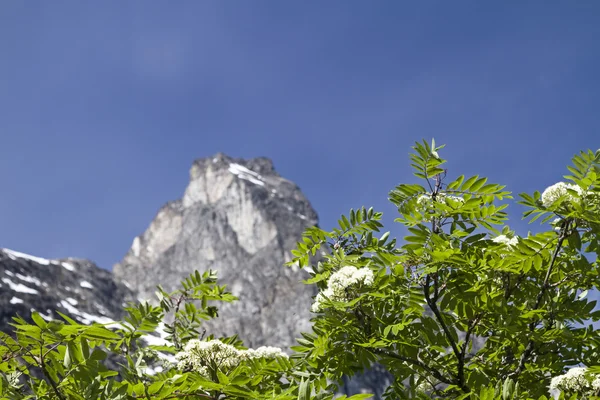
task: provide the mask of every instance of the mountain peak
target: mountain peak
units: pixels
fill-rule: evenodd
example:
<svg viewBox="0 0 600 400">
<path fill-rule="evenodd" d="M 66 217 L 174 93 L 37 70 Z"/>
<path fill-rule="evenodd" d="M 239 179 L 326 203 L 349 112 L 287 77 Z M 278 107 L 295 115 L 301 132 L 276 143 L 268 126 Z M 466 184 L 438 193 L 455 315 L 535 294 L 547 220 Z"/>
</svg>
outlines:
<svg viewBox="0 0 600 400">
<path fill-rule="evenodd" d="M 272 160 L 266 157 L 258 157 L 249 159 L 235 158 L 220 152 L 211 157 L 201 158 L 194 161 L 190 173 L 190 178 L 192 180 L 209 170 L 213 171 L 218 170 L 229 170 L 231 173 L 236 174 L 243 172 L 251 176 L 263 175 L 269 177 L 274 176 L 279 177 L 274 167 Z"/>
<path fill-rule="evenodd" d="M 196 269 L 201 271 L 212 269 L 217 271 L 220 279 L 241 300 L 234 304 L 222 305 L 219 320 L 208 323 L 209 333 L 230 334 L 238 333 L 251 345 L 265 345 L 290 346 L 301 331 L 309 329 L 309 309 L 314 289 L 301 284 L 301 280 L 309 277 L 304 272 L 281 267 L 291 258 L 290 253 L 306 227 L 317 224 L 317 215 L 296 184 L 278 175 L 271 160 L 261 157 L 245 160 L 218 153 L 214 156 L 195 160 L 190 171 L 190 181 L 181 200 L 168 203 L 162 207 L 146 231 L 134 239 L 132 246 L 122 261 L 114 267 L 115 276 L 124 280 L 144 299 L 152 300 L 156 284 L 160 283 L 167 290 L 175 290 L 181 280 Z"/>
</svg>

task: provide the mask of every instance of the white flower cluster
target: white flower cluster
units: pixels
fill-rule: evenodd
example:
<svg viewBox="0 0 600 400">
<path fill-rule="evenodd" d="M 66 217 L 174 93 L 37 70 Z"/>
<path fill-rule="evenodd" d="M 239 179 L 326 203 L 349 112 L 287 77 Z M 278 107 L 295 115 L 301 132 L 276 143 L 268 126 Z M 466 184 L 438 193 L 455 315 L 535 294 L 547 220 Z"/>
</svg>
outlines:
<svg viewBox="0 0 600 400">
<path fill-rule="evenodd" d="M 186 345 L 183 351 L 176 354 L 177 364 L 178 369 L 183 370 L 189 369 L 198 373 L 201 375 L 208 376 L 208 370 L 207 366 L 214 364 L 222 368 L 232 368 L 238 365 L 240 361 L 239 351 L 234 346 L 223 343 L 218 340 L 203 341 L 196 339 L 192 339 Z"/>
<path fill-rule="evenodd" d="M 451 200 L 456 201 L 460 203 L 464 203 L 465 201 L 462 197 L 451 195 L 443 195 L 443 197 L 444 201 Z"/>
<path fill-rule="evenodd" d="M 430 207 L 433 203 L 432 193 L 427 193 L 421 195 L 417 197 L 417 204 L 422 207 Z M 438 193 L 436 196 L 436 200 L 440 202 L 446 202 L 446 204 L 448 200 L 458 201 L 456 202 L 464 203 L 464 199 L 461 197 L 452 195 L 448 195 L 444 193 Z"/>
<path fill-rule="evenodd" d="M 500 235 L 492 239 L 493 242 L 498 243 L 504 244 L 508 247 L 512 247 L 517 245 L 518 243 L 518 237 L 514 237 L 510 238 L 505 235 Z"/>
<path fill-rule="evenodd" d="M 565 374 L 552 378 L 550 385 L 550 390 L 555 390 L 572 394 L 593 395 L 600 391 L 600 376 L 588 373 L 586 367 L 576 367 L 571 369 Z"/>
<path fill-rule="evenodd" d="M 327 299 L 334 301 L 346 301 L 350 300 L 348 291 L 347 289 L 361 283 L 366 286 L 369 286 L 373 284 L 374 276 L 372 271 L 366 267 L 360 269 L 353 266 L 345 266 L 330 276 L 325 290 L 317 295 L 311 309 L 314 312 L 320 312 L 323 308 L 323 302 Z"/>
<path fill-rule="evenodd" d="M 432 384 L 427 381 L 423 381 L 416 386 L 416 391 L 418 392 L 422 392 L 425 394 L 430 393 L 432 390 L 433 389 Z"/>
<path fill-rule="evenodd" d="M 191 370 L 207 377 L 209 376 L 208 367 L 214 365 L 218 368 L 224 370 L 235 368 L 243 360 L 263 358 L 266 359 L 274 359 L 280 357 L 288 358 L 288 355 L 283 352 L 280 348 L 268 346 L 264 346 L 257 349 L 240 350 L 231 345 L 223 343 L 219 340 L 202 341 L 197 339 L 192 339 L 186 345 L 183 351 L 176 354 L 177 364 L 177 368 L 181 370 Z"/>
<path fill-rule="evenodd" d="M 427 208 L 432 202 L 432 198 L 430 194 L 422 194 L 424 195 L 419 195 L 419 197 L 417 197 L 417 205 L 422 208 Z"/>
<path fill-rule="evenodd" d="M 270 360 L 278 358 L 288 358 L 288 355 L 279 348 L 270 346 L 262 346 L 256 349 L 250 349 L 241 351 L 241 358 L 246 359 L 256 359 L 261 358 Z"/>
<path fill-rule="evenodd" d="M 418 196 L 416 200 L 416 204 L 419 212 L 426 215 L 426 216 L 432 212 L 433 208 L 433 199 L 431 193 L 427 193 Z M 436 201 L 446 203 L 444 204 L 450 205 L 449 200 L 463 204 L 466 201 L 461 197 L 452 195 L 448 195 L 444 193 L 438 193 L 436 196 Z"/>
<path fill-rule="evenodd" d="M 568 196 L 565 198 L 570 202 L 574 202 L 579 200 L 567 191 L 569 190 L 574 191 L 580 196 L 583 194 L 583 190 L 579 186 L 574 184 L 570 184 L 562 182 L 559 182 L 545 189 L 541 197 L 542 204 L 546 207 L 549 207 L 555 203 L 558 199 L 564 196 Z"/>
</svg>

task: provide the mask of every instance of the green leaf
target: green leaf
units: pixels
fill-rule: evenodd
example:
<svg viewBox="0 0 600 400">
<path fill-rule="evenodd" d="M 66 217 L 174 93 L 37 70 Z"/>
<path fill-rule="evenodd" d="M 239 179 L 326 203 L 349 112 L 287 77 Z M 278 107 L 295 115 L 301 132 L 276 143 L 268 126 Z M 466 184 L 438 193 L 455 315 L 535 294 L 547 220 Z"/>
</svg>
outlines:
<svg viewBox="0 0 600 400">
<path fill-rule="evenodd" d="M 230 381 L 228 377 L 224 373 L 219 370 L 217 370 L 217 376 L 220 384 L 228 385 Z"/>
<path fill-rule="evenodd" d="M 71 350 L 69 346 L 66 346 L 64 358 L 63 362 L 63 366 L 68 369 L 71 367 L 72 363 L 72 361 Z"/>
<path fill-rule="evenodd" d="M 60 312 L 61 311 L 56 311 L 62 318 L 70 324 L 73 325 L 80 325 L 79 323 L 71 318 L 67 315 Z"/>
<path fill-rule="evenodd" d="M 310 382 L 311 381 L 302 379 L 298 389 L 298 399 L 296 400 L 310 400 L 311 391 L 311 387 Z"/>
<path fill-rule="evenodd" d="M 94 325 L 87 327 L 84 331 L 84 337 L 92 339 L 117 340 L 121 338 L 120 335 L 102 326 L 98 325 Z"/>
<path fill-rule="evenodd" d="M 576 229 L 568 236 L 567 240 L 570 247 L 575 249 L 579 251 L 581 251 L 581 238 L 579 233 Z"/>
<path fill-rule="evenodd" d="M 55 332 L 55 333 L 61 331 L 65 324 L 64 323 L 64 322 L 56 320 L 50 320 L 52 321 L 48 322 L 47 327 L 49 330 Z"/>
<path fill-rule="evenodd" d="M 148 389 L 147 390 L 149 394 L 154 394 L 158 392 L 164 387 L 165 383 L 166 382 L 158 381 L 153 383 L 148 387 Z"/>
<path fill-rule="evenodd" d="M 465 191 L 469 191 L 472 185 L 477 181 L 479 177 L 476 175 L 471 177 L 467 180 L 467 181 L 463 183 L 461 189 Z"/>
<path fill-rule="evenodd" d="M 88 342 L 86 338 L 82 336 L 81 341 L 81 352 L 84 359 L 88 359 L 90 356 L 90 351 Z"/>
<path fill-rule="evenodd" d="M 341 216 L 343 224 L 341 224 L 342 229 L 343 229 L 347 230 L 351 228 L 351 225 L 348 220 L 346 216 L 344 215 Z"/>
<path fill-rule="evenodd" d="M 34 321 L 36 325 L 42 329 L 45 329 L 47 325 L 46 321 L 42 318 L 38 312 L 34 311 L 33 311 L 31 315 L 33 321 Z"/>
<path fill-rule="evenodd" d="M 502 393 L 502 399 L 505 400 L 511 400 L 514 392 L 515 384 L 513 380 L 509 378 L 507 378 L 504 382 Z"/>
</svg>

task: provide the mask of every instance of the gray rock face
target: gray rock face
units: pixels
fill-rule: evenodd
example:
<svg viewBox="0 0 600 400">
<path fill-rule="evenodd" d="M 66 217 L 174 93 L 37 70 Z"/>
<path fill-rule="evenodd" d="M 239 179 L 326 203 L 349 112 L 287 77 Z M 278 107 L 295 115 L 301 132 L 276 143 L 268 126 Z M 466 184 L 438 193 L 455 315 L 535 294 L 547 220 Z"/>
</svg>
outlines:
<svg viewBox="0 0 600 400">
<path fill-rule="evenodd" d="M 56 310 L 69 315 L 80 322 L 86 324 L 94 322 L 106 323 L 121 318 L 124 302 L 134 300 L 133 292 L 122 284 L 115 281 L 109 271 L 101 269 L 88 260 L 73 259 L 49 260 L 6 249 L 0 249 L 0 330 L 6 332 L 12 330 L 8 324 L 13 316 L 18 315 L 28 318 L 32 310 L 37 310 L 44 319 L 61 319 Z"/>
<path fill-rule="evenodd" d="M 270 160 L 263 158 L 240 160 L 218 154 L 213 158 L 201 159 L 194 162 L 190 172 L 190 181 L 182 199 L 167 203 L 159 212 L 146 231 L 134 239 L 132 247 L 121 262 L 115 265 L 113 271 L 116 278 L 125 282 L 137 292 L 140 299 L 154 300 L 155 285 L 159 283 L 168 291 L 178 288 L 180 280 L 196 269 L 203 271 L 210 269 L 218 271 L 219 278 L 240 300 L 232 304 L 219 305 L 219 318 L 206 324 L 207 332 L 222 335 L 238 334 L 250 346 L 268 345 L 286 347 L 293 345 L 300 332 L 310 330 L 309 309 L 315 289 L 300 283 L 309 276 L 303 271 L 281 267 L 285 262 L 290 260 L 290 253 L 306 227 L 314 225 L 318 222 L 315 211 L 296 185 L 276 173 Z"/>
</svg>

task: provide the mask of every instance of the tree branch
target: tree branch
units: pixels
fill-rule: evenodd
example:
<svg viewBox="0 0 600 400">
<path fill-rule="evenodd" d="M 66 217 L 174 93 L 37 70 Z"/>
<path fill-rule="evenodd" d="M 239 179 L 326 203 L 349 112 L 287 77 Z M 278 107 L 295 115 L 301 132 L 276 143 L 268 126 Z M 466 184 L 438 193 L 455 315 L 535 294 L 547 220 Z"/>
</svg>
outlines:
<svg viewBox="0 0 600 400">
<path fill-rule="evenodd" d="M 177 299 L 174 311 L 173 332 L 173 342 L 174 346 L 177 350 L 181 350 L 182 348 L 179 338 L 177 334 L 177 314 L 180 308 L 182 301 L 186 298 L 187 294 L 187 292 L 183 292 Z"/>
<path fill-rule="evenodd" d="M 430 367 L 421 361 L 417 360 L 397 354 L 378 349 L 372 350 L 377 354 L 387 357 L 392 358 L 417 366 L 426 371 L 430 373 L 433 377 L 437 379 L 441 382 L 447 384 L 454 384 L 456 383 L 447 378 L 441 373 L 437 370 Z"/>
<path fill-rule="evenodd" d="M 44 348 L 43 343 L 44 342 L 40 343 L 40 367 L 44 376 L 49 383 L 53 389 L 57 397 L 61 400 L 66 400 L 66 399 L 60 391 L 53 379 L 50 377 L 46 369 L 45 360 L 45 355 L 48 354 L 43 352 Z"/>
<path fill-rule="evenodd" d="M 544 295 L 551 286 L 549 283 L 550 277 L 555 263 L 557 259 L 563 243 L 567 237 L 566 233 L 570 227 L 568 222 L 562 227 L 556 248 L 554 252 L 550 263 L 548 267 L 542 287 L 538 295 L 533 309 L 539 309 Z M 507 376 L 516 379 L 522 372 L 528 359 L 534 350 L 535 342 L 531 336 L 527 344 L 527 345 L 519 360 L 519 363 L 516 370 Z M 536 321 L 532 321 L 529 325 L 530 336 L 534 333 L 537 324 Z"/>
<path fill-rule="evenodd" d="M 431 279 L 430 275 L 427 275 L 425 284 L 423 288 L 426 302 L 434 314 L 447 339 L 450 344 L 458 362 L 457 370 L 457 382 L 455 382 L 466 394 L 471 390 L 465 385 L 464 368 L 464 356 L 455 341 L 440 312 L 435 301 L 434 302 L 430 295 L 430 289 Z"/>
<path fill-rule="evenodd" d="M 469 345 L 469 341 L 471 340 L 471 336 L 475 328 L 480 321 L 482 316 L 481 314 L 474 319 L 470 321 L 470 324 L 466 332 L 465 339 L 465 341 L 461 349 L 461 356 L 464 362 L 466 354 L 466 351 Z"/>
</svg>

